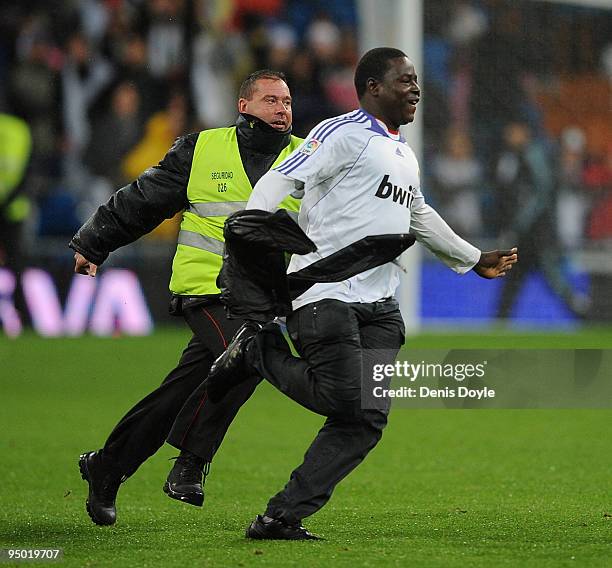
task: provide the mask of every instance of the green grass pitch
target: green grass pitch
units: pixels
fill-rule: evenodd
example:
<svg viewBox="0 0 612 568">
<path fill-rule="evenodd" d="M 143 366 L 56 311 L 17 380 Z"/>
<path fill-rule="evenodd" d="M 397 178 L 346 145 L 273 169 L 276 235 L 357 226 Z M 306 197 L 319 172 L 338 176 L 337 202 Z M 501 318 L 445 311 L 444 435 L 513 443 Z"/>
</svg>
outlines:
<svg viewBox="0 0 612 568">
<path fill-rule="evenodd" d="M 362 465 L 338 487 L 328 506 L 303 524 L 326 539 L 320 542 L 256 542 L 243 539 L 244 528 L 284 483 L 323 421 L 263 384 L 243 408 L 217 456 L 207 480 L 205 506 L 199 509 L 170 500 L 160 491 L 176 451 L 166 445 L 123 486 L 118 498 L 118 522 L 113 528 L 93 526 L 84 509 L 86 487 L 77 470 L 78 453 L 99 447 L 121 414 L 158 384 L 175 362 L 188 337 L 185 331 L 161 330 L 151 337 L 107 339 L 92 338 L 45 340 L 29 335 L 14 341 L 0 337 L 0 380 L 2 405 L 0 427 L 0 548 L 64 548 L 63 566 L 211 566 L 326 566 L 538 566 L 612 566 L 612 410 L 394 410 L 382 441 Z M 606 329 L 554 335 L 476 332 L 469 334 L 423 335 L 409 341 L 409 346 L 424 348 L 542 347 L 555 348 L 609 348 L 612 344 L 612 331 Z"/>
</svg>

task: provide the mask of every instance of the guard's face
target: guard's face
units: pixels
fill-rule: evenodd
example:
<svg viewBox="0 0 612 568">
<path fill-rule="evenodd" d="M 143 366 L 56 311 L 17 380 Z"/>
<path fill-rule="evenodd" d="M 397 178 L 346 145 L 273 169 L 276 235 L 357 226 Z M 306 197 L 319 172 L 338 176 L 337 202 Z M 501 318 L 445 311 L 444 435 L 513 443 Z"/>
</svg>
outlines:
<svg viewBox="0 0 612 568">
<path fill-rule="evenodd" d="M 399 57 L 390 60 L 388 69 L 380 82 L 376 86 L 380 106 L 385 116 L 394 124 L 398 126 L 412 122 L 415 116 L 416 106 L 420 99 L 420 89 L 413 63 L 406 57 Z"/>
<path fill-rule="evenodd" d="M 239 112 L 253 115 L 267 123 L 279 131 L 286 131 L 291 126 L 292 122 L 291 96 L 287 84 L 283 81 L 263 78 L 256 81 L 252 98 L 250 100 L 241 98 L 238 102 L 238 108 Z"/>
</svg>

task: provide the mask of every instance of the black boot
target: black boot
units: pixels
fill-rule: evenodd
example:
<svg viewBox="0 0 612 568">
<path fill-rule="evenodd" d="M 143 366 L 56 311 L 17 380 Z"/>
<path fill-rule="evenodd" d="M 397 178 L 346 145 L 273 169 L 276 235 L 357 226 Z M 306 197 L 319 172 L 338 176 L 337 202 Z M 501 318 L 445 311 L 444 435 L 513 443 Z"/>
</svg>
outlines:
<svg viewBox="0 0 612 568">
<path fill-rule="evenodd" d="M 258 372 L 249 366 L 247 359 L 247 349 L 251 347 L 255 335 L 262 329 L 262 325 L 256 322 L 247 321 L 240 328 L 233 337 L 225 351 L 215 360 L 209 372 L 206 382 L 208 397 L 212 403 L 220 402 L 231 388 L 247 380 Z"/>
<path fill-rule="evenodd" d="M 117 465 L 104 457 L 100 450 L 81 454 L 79 461 L 79 466 L 82 477 L 89 485 L 89 492 L 86 504 L 86 509 L 93 522 L 98 525 L 113 525 L 116 520 L 116 511 L 115 502 L 119 487 L 123 480 L 123 476 L 120 472 Z"/>
<path fill-rule="evenodd" d="M 246 530 L 246 538 L 262 540 L 321 540 L 321 538 L 316 536 L 311 533 L 299 523 L 293 525 L 285 523 L 284 521 L 266 516 L 258 515 Z"/>
<path fill-rule="evenodd" d="M 171 498 L 191 504 L 195 506 L 202 506 L 204 501 L 204 491 L 203 487 L 205 478 L 209 471 L 210 463 L 196 455 L 186 450 L 182 450 L 167 478 L 163 491 Z"/>
</svg>

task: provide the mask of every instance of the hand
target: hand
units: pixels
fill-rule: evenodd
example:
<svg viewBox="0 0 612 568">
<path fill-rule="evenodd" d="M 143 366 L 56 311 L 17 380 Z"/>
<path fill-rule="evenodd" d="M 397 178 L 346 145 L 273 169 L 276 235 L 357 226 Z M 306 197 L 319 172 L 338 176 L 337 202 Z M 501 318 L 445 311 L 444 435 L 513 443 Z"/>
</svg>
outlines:
<svg viewBox="0 0 612 568">
<path fill-rule="evenodd" d="M 75 262 L 74 272 L 80 274 L 88 275 L 92 277 L 96 276 L 98 265 L 95 264 L 87 260 L 84 256 L 77 252 L 76 252 L 74 256 Z"/>
<path fill-rule="evenodd" d="M 505 276 L 506 272 L 511 269 L 518 260 L 517 248 L 515 247 L 509 250 L 497 250 L 482 253 L 479 262 L 474 266 L 473 270 L 480 276 L 484 278 L 491 279 Z"/>
</svg>

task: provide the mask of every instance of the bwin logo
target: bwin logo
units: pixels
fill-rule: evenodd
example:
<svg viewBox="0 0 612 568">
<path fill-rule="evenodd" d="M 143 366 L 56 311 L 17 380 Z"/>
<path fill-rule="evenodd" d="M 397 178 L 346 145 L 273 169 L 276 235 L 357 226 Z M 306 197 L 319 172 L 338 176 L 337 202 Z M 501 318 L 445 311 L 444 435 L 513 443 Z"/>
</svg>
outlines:
<svg viewBox="0 0 612 568">
<path fill-rule="evenodd" d="M 387 173 L 383 178 L 375 194 L 378 198 L 385 199 L 391 197 L 394 202 L 404 205 L 408 208 L 410 208 L 414 195 L 414 188 L 410 185 L 407 190 L 392 184 L 389 180 L 389 176 Z"/>
</svg>

